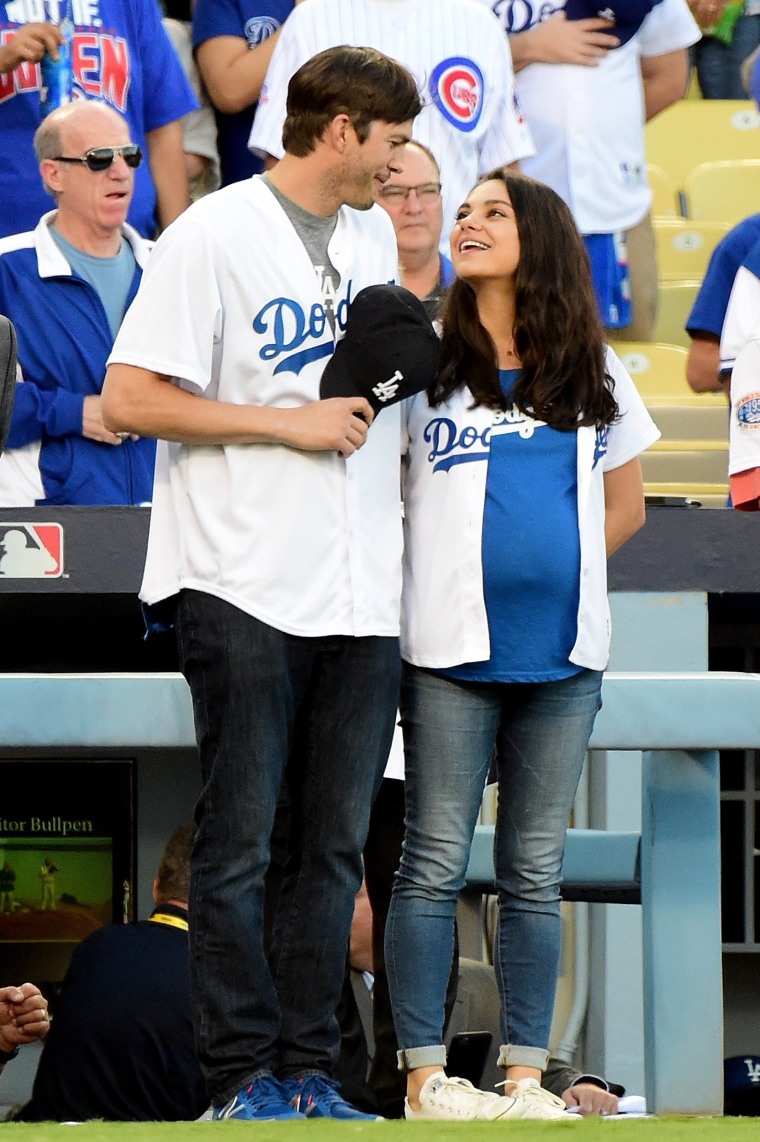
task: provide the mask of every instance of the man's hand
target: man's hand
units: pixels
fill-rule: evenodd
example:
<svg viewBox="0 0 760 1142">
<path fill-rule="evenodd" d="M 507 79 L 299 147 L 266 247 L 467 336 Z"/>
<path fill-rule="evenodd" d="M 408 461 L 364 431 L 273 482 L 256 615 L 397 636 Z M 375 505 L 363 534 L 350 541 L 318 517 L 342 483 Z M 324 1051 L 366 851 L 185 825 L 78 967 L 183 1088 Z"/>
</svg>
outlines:
<svg viewBox="0 0 760 1142">
<path fill-rule="evenodd" d="M 9 1053 L 19 1046 L 27 1044 L 44 1037 L 49 1029 L 49 1019 L 46 1000 L 38 988 L 30 983 L 25 983 L 18 987 L 11 986 L 0 988 L 0 1051 Z"/>
<path fill-rule="evenodd" d="M 54 59 L 58 59 L 58 47 L 62 42 L 62 36 L 58 27 L 45 23 L 30 23 L 20 27 L 14 34 L 0 49 L 0 73 L 8 73 L 21 64 L 27 62 L 37 62 L 49 51 Z"/>
<path fill-rule="evenodd" d="M 89 439 L 116 446 L 122 444 L 125 437 L 107 430 L 103 421 L 101 404 L 102 398 L 97 395 L 85 396 L 83 403 L 83 412 L 82 435 Z M 130 439 L 138 439 L 137 436 L 132 435 Z"/>
<path fill-rule="evenodd" d="M 342 457 L 350 456 L 364 444 L 374 413 L 368 401 L 361 397 L 344 398 L 338 397 L 314 402 L 298 408 L 283 410 L 283 431 L 279 435 L 282 442 L 294 448 L 312 451 L 335 451 Z"/>
<path fill-rule="evenodd" d="M 593 1083 L 577 1083 L 564 1091 L 561 1097 L 568 1108 L 578 1107 L 581 1115 L 609 1115 L 616 1114 L 618 1109 L 618 1099 L 614 1094 Z"/>
<path fill-rule="evenodd" d="M 509 37 L 515 69 L 519 70 L 533 62 L 587 66 L 597 66 L 610 50 L 619 45 L 619 41 L 612 33 L 615 26 L 611 21 L 597 17 L 568 21 L 564 12 L 559 12 L 529 29 Z"/>
</svg>

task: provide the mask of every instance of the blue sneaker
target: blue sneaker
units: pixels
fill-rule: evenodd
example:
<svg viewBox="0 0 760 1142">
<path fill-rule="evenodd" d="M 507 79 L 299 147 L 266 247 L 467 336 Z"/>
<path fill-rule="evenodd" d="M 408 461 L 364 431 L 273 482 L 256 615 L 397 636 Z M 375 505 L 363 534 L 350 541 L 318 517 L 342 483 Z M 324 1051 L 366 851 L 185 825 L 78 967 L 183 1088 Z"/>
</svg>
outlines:
<svg viewBox="0 0 760 1142">
<path fill-rule="evenodd" d="M 212 1116 L 214 1120 L 225 1119 L 270 1121 L 281 1120 L 304 1120 L 304 1115 L 290 1105 L 284 1086 L 271 1076 L 264 1075 L 256 1079 L 241 1090 L 223 1106 L 214 1107 Z"/>
<path fill-rule="evenodd" d="M 284 1080 L 282 1086 L 290 1106 L 299 1112 L 299 1117 L 315 1118 L 330 1118 L 340 1120 L 353 1120 L 382 1121 L 381 1116 L 362 1112 L 351 1105 L 340 1096 L 338 1083 L 322 1075 L 310 1074 L 300 1079 Z"/>
</svg>

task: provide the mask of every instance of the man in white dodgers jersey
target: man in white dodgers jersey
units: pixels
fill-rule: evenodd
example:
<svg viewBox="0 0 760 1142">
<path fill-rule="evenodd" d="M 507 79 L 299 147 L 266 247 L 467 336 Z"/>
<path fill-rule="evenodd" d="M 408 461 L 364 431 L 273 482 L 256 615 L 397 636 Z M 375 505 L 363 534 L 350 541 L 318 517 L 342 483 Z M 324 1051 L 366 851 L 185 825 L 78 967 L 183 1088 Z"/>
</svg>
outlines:
<svg viewBox="0 0 760 1142">
<path fill-rule="evenodd" d="M 433 151 L 440 166 L 444 209 L 441 251 L 446 254 L 455 212 L 481 174 L 533 154 L 533 143 L 515 96 L 515 84 L 509 47 L 494 17 L 476 0 L 353 0 L 349 3 L 336 3 L 332 0 L 313 0 L 297 6 L 283 27 L 268 70 L 248 144 L 255 153 L 279 159 L 282 155 L 282 126 L 285 116 L 285 95 L 290 77 L 310 56 L 334 44 L 370 44 L 406 65 L 416 78 L 425 103 L 415 125 L 415 139 Z"/>
<path fill-rule="evenodd" d="M 152 267 L 113 347 L 105 389 L 105 416 L 112 426 L 160 437 L 155 494 L 142 598 L 175 618 L 181 664 L 192 693 L 204 785 L 198 805 L 190 900 L 194 1003 L 198 1045 L 215 1119 L 366 1118 L 342 1099 L 331 1077 L 340 1042 L 335 1012 L 341 991 L 354 897 L 362 878 L 361 856 L 372 801 L 390 749 L 398 697 L 401 518 L 399 490 L 400 414 L 394 405 L 376 423 L 364 397 L 318 401 L 321 372 L 342 334 L 351 300 L 364 286 L 395 281 L 398 261 L 392 224 L 373 194 L 394 169 L 421 105 L 415 83 L 405 68 L 370 48 L 337 47 L 310 60 L 293 76 L 289 89 L 284 159 L 271 174 L 236 183 L 198 201 L 157 243 Z M 269 957 L 263 948 L 263 890 L 274 812 L 285 771 L 292 819 L 289 848 Z"/>
</svg>

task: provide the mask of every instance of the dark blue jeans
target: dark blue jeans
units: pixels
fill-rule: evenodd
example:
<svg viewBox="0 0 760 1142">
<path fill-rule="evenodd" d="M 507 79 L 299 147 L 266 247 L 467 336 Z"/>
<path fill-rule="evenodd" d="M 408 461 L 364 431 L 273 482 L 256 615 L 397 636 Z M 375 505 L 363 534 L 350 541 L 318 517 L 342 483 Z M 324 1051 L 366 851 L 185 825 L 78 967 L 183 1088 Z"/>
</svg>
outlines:
<svg viewBox="0 0 760 1142">
<path fill-rule="evenodd" d="M 179 598 L 176 623 L 181 667 L 191 689 L 204 786 L 196 810 L 198 829 L 192 857 L 190 901 L 190 944 L 197 1046 L 212 1103 L 221 1104 L 253 1078 L 270 1072 L 284 1078 L 315 1072 L 330 1074 L 340 1045 L 335 1012 L 342 988 L 354 899 L 362 878 L 361 858 L 371 807 L 389 753 L 397 707 L 400 667 L 396 638 L 295 637 L 271 628 L 220 599 L 202 592 L 182 591 Z M 290 839 L 269 957 L 263 941 L 263 900 L 273 818 L 283 779 L 287 780 L 291 814 Z"/>
<path fill-rule="evenodd" d="M 385 956 L 396 1031 L 404 1070 L 446 1063 L 443 1041 L 444 998 L 452 960 L 456 904 L 464 882 L 472 838 L 492 757 L 496 749 L 499 788 L 494 859 L 500 909 L 498 954 L 495 965 L 501 1001 L 502 1042 L 499 1065 L 517 1064 L 545 1069 L 559 963 L 561 930 L 559 885 L 567 825 L 594 720 L 600 706 L 601 672 L 587 670 L 555 682 L 486 684 L 458 682 L 405 664 L 401 698 L 406 768 L 406 831 L 386 929 Z"/>
</svg>

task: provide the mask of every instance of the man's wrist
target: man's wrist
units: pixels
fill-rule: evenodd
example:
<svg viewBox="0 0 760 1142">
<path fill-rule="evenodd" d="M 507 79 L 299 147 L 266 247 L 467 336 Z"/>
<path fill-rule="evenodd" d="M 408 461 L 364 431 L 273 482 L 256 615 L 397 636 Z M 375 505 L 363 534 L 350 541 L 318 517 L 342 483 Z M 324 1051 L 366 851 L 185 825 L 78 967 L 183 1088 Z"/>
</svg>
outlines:
<svg viewBox="0 0 760 1142">
<path fill-rule="evenodd" d="M 0 1065 L 3 1065 L 11 1061 L 16 1058 L 19 1052 L 19 1048 L 17 1045 L 8 1052 L 4 1051 L 0 1046 Z"/>
</svg>

